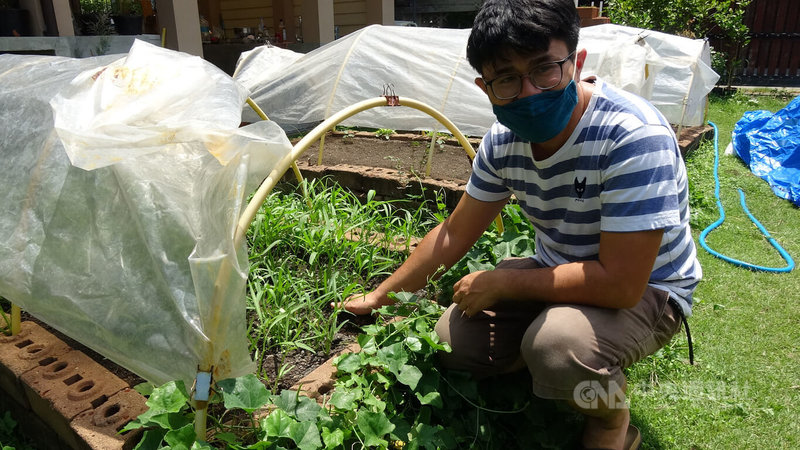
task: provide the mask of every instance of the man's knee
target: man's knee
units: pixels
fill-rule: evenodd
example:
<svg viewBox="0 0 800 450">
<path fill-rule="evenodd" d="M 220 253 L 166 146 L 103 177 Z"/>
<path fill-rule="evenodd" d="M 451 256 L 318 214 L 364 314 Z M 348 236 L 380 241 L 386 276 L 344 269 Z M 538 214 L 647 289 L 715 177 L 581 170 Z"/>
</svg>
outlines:
<svg viewBox="0 0 800 450">
<path fill-rule="evenodd" d="M 540 395 L 550 398 L 568 397 L 572 395 L 572 389 L 580 382 L 610 374 L 607 369 L 608 365 L 598 353 L 594 335 L 590 325 L 579 309 L 568 307 L 550 307 L 535 320 L 528 329 L 522 339 L 520 351 L 532 376 L 535 391 Z"/>
</svg>

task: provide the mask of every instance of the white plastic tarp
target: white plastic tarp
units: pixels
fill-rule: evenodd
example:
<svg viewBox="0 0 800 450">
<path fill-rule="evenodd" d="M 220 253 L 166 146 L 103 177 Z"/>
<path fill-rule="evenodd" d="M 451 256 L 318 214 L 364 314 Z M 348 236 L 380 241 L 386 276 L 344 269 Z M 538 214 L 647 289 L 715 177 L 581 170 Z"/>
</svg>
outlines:
<svg viewBox="0 0 800 450">
<path fill-rule="evenodd" d="M 249 92 L 203 59 L 137 41 L 127 55 L 82 59 L 40 56 L 0 55 L 0 140 L 2 201 L 0 205 L 0 294 L 50 325 L 154 383 L 177 379 L 191 382 L 203 361 L 210 362 L 218 379 L 252 372 L 253 364 L 248 351 L 244 287 L 249 268 L 245 244 L 234 245 L 234 231 L 248 194 L 292 147 L 282 130 L 274 123 L 262 122 L 240 129 L 241 109 Z M 212 301 L 215 282 L 222 280 L 218 303 Z M 221 268 L 228 266 L 232 275 L 218 279 Z"/>
<path fill-rule="evenodd" d="M 707 96 L 719 79 L 719 75 L 711 69 L 710 48 L 706 40 L 688 38 L 647 30 L 610 24 L 581 28 L 579 47 L 587 48 L 587 57 L 582 77 L 595 75 L 612 84 L 650 100 L 673 125 L 698 126 L 703 124 Z"/>
<path fill-rule="evenodd" d="M 252 91 L 252 97 L 272 120 L 278 121 L 289 133 L 312 126 L 356 102 L 382 95 L 384 84 L 391 84 L 396 94 L 426 103 L 443 113 L 466 135 L 482 136 L 495 120 L 487 96 L 473 83 L 477 74 L 466 61 L 466 44 L 470 30 L 371 25 L 295 59 L 285 57 L 287 50 L 265 47 L 241 56 L 234 77 Z M 596 75 L 650 99 L 672 123 L 690 126 L 702 124 L 705 99 L 719 77 L 709 68 L 710 54 L 707 42 L 643 30 L 613 25 L 601 25 L 582 29 L 579 47 L 590 51 L 582 76 Z M 343 125 L 402 130 L 445 130 L 428 116 L 408 108 L 373 108 L 344 121 Z M 245 110 L 243 116 L 246 121 L 259 120 L 253 112 Z M 686 113 L 682 112 L 685 99 L 687 104 Z"/>
</svg>

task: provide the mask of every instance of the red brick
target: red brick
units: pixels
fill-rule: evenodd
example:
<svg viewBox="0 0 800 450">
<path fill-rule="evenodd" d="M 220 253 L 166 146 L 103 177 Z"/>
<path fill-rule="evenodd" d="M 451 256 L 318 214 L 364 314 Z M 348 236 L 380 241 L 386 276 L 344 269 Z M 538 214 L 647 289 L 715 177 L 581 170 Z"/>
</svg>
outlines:
<svg viewBox="0 0 800 450">
<path fill-rule="evenodd" d="M 73 447 L 78 447 L 78 441 L 70 426 L 70 421 L 82 412 L 93 410 L 107 402 L 109 398 L 129 386 L 122 380 L 111 373 L 80 351 L 72 351 L 53 360 L 50 364 L 36 367 L 23 374 L 20 379 L 31 409 L 63 439 Z"/>
<path fill-rule="evenodd" d="M 26 408 L 30 407 L 19 379 L 24 373 L 37 367 L 51 363 L 54 359 L 71 351 L 71 347 L 34 322 L 24 321 L 21 325 L 21 332 L 14 336 L 0 335 L 0 388 Z"/>
<path fill-rule="evenodd" d="M 128 388 L 110 397 L 106 402 L 95 409 L 81 413 L 72 420 L 71 427 L 77 436 L 77 440 L 82 449 L 108 450 L 129 449 L 137 444 L 141 436 L 141 432 L 137 430 L 127 432 L 123 434 L 118 433 L 125 425 L 147 410 L 146 399 L 133 389 Z"/>
</svg>

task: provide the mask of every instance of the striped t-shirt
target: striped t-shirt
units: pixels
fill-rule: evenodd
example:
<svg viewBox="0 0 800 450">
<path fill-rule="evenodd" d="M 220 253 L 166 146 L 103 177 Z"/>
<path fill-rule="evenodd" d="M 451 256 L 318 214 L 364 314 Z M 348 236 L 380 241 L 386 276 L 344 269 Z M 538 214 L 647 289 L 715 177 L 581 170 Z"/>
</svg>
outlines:
<svg viewBox="0 0 800 450">
<path fill-rule="evenodd" d="M 550 266 L 584 260 L 597 260 L 599 252 L 600 232 L 630 232 L 663 229 L 664 235 L 649 281 L 649 285 L 666 290 L 680 303 L 686 316 L 691 315 L 692 293 L 702 276 L 689 226 L 689 202 L 687 176 L 674 133 L 665 118 L 646 100 L 608 85 L 598 80 L 586 111 L 571 136 L 557 152 L 545 160 L 535 161 L 529 144 L 497 121 L 485 136 L 473 164 L 473 172 L 466 188 L 468 195 L 483 201 L 496 201 L 515 195 L 523 211 L 535 228 L 536 259 L 541 265 Z"/>
</svg>

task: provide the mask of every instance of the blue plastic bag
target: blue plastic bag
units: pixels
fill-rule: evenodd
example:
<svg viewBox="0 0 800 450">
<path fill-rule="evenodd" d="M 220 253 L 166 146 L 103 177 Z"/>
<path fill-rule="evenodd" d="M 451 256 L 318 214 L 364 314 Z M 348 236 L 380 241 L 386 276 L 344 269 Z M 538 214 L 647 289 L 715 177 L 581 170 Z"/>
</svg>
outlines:
<svg viewBox="0 0 800 450">
<path fill-rule="evenodd" d="M 746 112 L 736 124 L 732 134 L 732 144 L 735 152 L 750 168 L 753 173 L 767 181 L 776 195 L 800 206 L 800 95 L 784 108 L 775 113 L 767 111 L 756 111 Z"/>
</svg>

